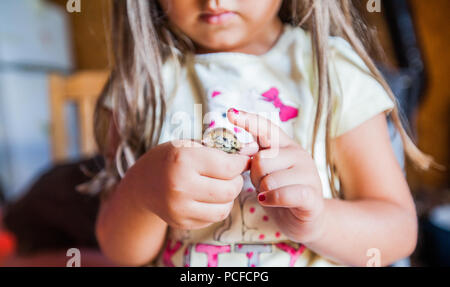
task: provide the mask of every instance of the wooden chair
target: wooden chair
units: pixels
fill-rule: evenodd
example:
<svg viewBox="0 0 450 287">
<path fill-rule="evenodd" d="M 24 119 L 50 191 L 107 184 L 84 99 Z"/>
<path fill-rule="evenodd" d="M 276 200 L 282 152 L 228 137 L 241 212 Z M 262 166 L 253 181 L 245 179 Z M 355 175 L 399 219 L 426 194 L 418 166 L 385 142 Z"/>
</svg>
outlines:
<svg viewBox="0 0 450 287">
<path fill-rule="evenodd" d="M 65 76 L 57 74 L 53 74 L 49 76 L 51 121 L 50 135 L 51 133 L 52 156 L 54 162 L 66 160 L 68 156 L 68 134 L 66 124 L 65 106 L 71 102 L 76 104 L 78 115 L 78 123 L 80 139 L 80 154 L 83 156 L 92 156 L 96 151 L 96 146 L 93 131 L 94 123 L 93 125 L 94 115 L 95 103 L 108 79 L 109 71 L 82 71 L 69 76 Z"/>
</svg>

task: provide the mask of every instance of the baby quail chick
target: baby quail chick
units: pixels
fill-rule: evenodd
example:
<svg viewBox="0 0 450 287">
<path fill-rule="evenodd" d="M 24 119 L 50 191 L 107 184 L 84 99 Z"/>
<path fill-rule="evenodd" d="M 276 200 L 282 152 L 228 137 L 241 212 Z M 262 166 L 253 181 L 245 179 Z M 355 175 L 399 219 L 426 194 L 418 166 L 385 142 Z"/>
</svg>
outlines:
<svg viewBox="0 0 450 287">
<path fill-rule="evenodd" d="M 219 149 L 225 152 L 233 154 L 239 152 L 242 146 L 242 145 L 235 135 L 230 131 L 224 128 L 216 128 L 207 132 L 204 136 L 202 141 L 205 146 Z"/>
</svg>

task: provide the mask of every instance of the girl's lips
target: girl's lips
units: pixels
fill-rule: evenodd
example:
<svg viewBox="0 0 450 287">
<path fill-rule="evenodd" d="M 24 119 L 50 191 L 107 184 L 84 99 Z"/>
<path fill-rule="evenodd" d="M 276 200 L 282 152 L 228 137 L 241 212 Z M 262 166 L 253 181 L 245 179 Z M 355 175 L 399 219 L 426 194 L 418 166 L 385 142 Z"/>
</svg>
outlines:
<svg viewBox="0 0 450 287">
<path fill-rule="evenodd" d="M 209 24 L 224 24 L 230 20 L 235 16 L 235 13 L 228 11 L 224 12 L 216 13 L 205 13 L 200 16 L 201 19 L 205 22 Z"/>
</svg>

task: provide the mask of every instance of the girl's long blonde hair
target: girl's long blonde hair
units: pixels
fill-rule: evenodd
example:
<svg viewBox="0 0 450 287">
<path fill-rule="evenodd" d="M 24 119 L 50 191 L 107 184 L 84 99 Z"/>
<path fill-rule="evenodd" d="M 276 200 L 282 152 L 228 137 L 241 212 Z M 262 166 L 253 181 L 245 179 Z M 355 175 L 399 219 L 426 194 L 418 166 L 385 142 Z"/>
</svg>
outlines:
<svg viewBox="0 0 450 287">
<path fill-rule="evenodd" d="M 161 72 L 162 65 L 167 58 L 171 57 L 179 63 L 184 59 L 175 53 L 181 50 L 182 54 L 194 52 L 192 43 L 178 31 L 169 25 L 168 21 L 157 1 L 113 0 L 112 37 L 114 66 L 110 81 L 98 103 L 95 115 L 95 134 L 100 151 L 104 153 L 110 149 L 106 126 L 110 119 L 106 119 L 102 103 L 107 95 L 114 102 L 113 119 L 116 123 L 121 143 L 115 150 L 116 156 L 115 160 L 107 159 L 103 176 L 113 183 L 124 170 L 123 166 L 131 164 L 146 151 L 156 145 L 160 136 L 165 113 L 165 94 Z M 326 120 L 326 158 L 330 173 L 329 178 L 333 196 L 340 196 L 333 183 L 336 176 L 331 159 L 331 123 L 332 97 L 327 55 L 329 35 L 340 36 L 348 41 L 367 66 L 375 79 L 382 85 L 392 100 L 396 103 L 393 93 L 367 52 L 364 45 L 370 33 L 358 16 L 351 0 L 284 0 L 280 9 L 279 16 L 283 22 L 296 26 L 300 26 L 311 33 L 314 55 L 318 100 L 312 137 L 313 147 L 316 140 L 322 115 Z M 392 120 L 401 136 L 406 156 L 421 169 L 428 169 L 433 163 L 432 158 L 422 153 L 413 142 L 403 127 L 397 104 L 391 114 Z"/>
</svg>

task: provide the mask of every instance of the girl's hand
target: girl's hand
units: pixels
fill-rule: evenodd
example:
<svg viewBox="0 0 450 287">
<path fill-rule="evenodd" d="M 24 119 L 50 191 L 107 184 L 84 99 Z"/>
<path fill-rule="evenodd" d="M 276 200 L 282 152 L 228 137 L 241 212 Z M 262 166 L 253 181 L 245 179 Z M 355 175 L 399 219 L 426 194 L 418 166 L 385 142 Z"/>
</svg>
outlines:
<svg viewBox="0 0 450 287">
<path fill-rule="evenodd" d="M 325 216 L 321 182 L 314 161 L 309 153 L 287 135 L 277 126 L 267 119 L 258 115 L 232 109 L 228 113 L 229 120 L 235 125 L 245 129 L 257 139 L 259 150 L 253 155 L 250 172 L 251 179 L 259 194 L 258 199 L 260 203 L 275 220 L 281 231 L 291 240 L 304 243 L 311 242 L 322 236 Z"/>
<path fill-rule="evenodd" d="M 244 155 L 231 155 L 215 149 L 207 148 L 192 141 L 177 141 L 176 145 L 172 142 L 164 143 L 153 148 L 140 158 L 137 162 L 127 173 L 121 183 L 128 180 L 135 205 L 151 211 L 157 215 L 169 225 L 181 229 L 198 229 L 223 220 L 228 216 L 233 206 L 234 200 L 240 192 L 243 184 L 242 172 L 248 169 L 250 158 Z"/>
</svg>

